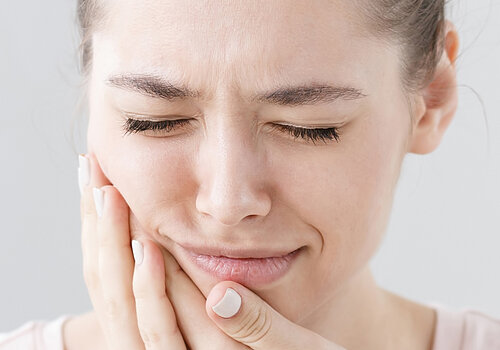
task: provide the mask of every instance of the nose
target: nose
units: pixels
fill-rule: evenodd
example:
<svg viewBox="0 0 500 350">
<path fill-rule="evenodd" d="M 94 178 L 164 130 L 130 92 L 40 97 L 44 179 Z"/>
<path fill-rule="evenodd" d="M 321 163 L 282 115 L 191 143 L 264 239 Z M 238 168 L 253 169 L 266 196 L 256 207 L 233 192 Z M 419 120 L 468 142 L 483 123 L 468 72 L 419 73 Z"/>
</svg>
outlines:
<svg viewBox="0 0 500 350">
<path fill-rule="evenodd" d="M 208 215 L 220 223 L 227 226 L 235 226 L 245 218 L 266 216 L 271 208 L 271 199 L 266 191 L 265 162 L 265 153 L 258 151 L 258 146 L 252 133 L 252 128 L 240 121 L 226 121 L 229 119 L 216 118 L 220 121 L 205 133 L 205 138 L 199 148 L 198 170 L 200 185 L 196 200 L 196 207 L 199 212 Z"/>
</svg>

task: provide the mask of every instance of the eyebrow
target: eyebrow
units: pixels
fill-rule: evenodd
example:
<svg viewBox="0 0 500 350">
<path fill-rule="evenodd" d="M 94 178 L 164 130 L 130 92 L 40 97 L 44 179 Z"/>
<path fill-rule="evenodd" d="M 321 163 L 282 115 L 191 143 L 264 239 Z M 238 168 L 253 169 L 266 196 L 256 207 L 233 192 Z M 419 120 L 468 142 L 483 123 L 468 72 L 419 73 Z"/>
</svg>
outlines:
<svg viewBox="0 0 500 350">
<path fill-rule="evenodd" d="M 312 105 L 324 103 L 331 103 L 338 100 L 356 100 L 368 96 L 359 89 L 346 86 L 333 86 L 329 84 L 317 83 L 316 82 L 294 86 L 285 86 L 273 91 L 261 92 L 251 96 L 250 100 L 254 102 L 262 102 L 272 104 L 287 106 Z M 198 91 L 190 89 L 182 85 L 177 85 L 162 78 L 154 75 L 134 74 L 121 74 L 109 77 L 105 82 L 110 86 L 140 93 L 150 97 L 171 101 L 178 99 L 199 98 L 203 97 L 202 93 Z"/>
</svg>

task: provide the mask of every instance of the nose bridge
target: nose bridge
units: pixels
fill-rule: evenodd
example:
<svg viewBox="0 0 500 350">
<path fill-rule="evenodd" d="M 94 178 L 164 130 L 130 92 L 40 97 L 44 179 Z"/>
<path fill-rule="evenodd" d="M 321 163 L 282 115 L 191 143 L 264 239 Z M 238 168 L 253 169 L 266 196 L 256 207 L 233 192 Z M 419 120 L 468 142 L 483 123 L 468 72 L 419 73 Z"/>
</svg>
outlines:
<svg viewBox="0 0 500 350">
<path fill-rule="evenodd" d="M 206 126 L 205 139 L 201 142 L 199 151 L 200 163 L 199 161 L 200 187 L 196 201 L 197 210 L 208 215 L 225 225 L 235 225 L 248 216 L 266 216 L 270 209 L 270 199 L 265 191 L 264 162 L 265 155 L 258 151 L 253 125 L 253 121 L 240 115 L 225 113 L 219 113 L 216 115 L 206 116 Z"/>
</svg>

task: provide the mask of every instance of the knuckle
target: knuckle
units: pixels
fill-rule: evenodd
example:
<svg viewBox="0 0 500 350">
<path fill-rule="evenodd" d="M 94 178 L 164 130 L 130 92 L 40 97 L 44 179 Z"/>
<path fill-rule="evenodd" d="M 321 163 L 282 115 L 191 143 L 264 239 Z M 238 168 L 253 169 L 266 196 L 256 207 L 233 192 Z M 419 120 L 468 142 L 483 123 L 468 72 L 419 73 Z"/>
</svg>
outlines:
<svg viewBox="0 0 500 350">
<path fill-rule="evenodd" d="M 141 305 L 147 305 L 151 298 L 151 297 L 147 291 L 142 286 L 138 286 L 137 283 L 133 283 L 133 292 L 135 301 L 138 306 Z"/>
<path fill-rule="evenodd" d="M 272 326 L 272 316 L 270 312 L 271 311 L 264 307 L 260 307 L 254 312 L 249 312 L 243 319 L 240 328 L 234 333 L 233 338 L 238 341 L 242 342 L 246 344 L 251 344 L 256 343 L 263 339 L 267 334 L 270 330 Z"/>
<path fill-rule="evenodd" d="M 120 319 L 123 314 L 123 309 L 120 304 L 116 299 L 110 298 L 106 298 L 104 302 L 104 312 L 107 318 L 111 321 L 115 321 Z"/>
<path fill-rule="evenodd" d="M 149 331 L 141 331 L 141 336 L 146 346 L 146 348 L 152 348 L 157 344 L 158 344 L 160 340 L 160 336 L 157 332 Z"/>
<path fill-rule="evenodd" d="M 140 328 L 139 332 L 142 339 L 146 347 L 146 349 L 152 349 L 157 347 L 161 342 L 162 338 L 162 334 L 156 330 Z"/>
<path fill-rule="evenodd" d="M 137 307 L 144 308 L 148 306 L 152 303 L 156 303 L 160 304 L 170 300 L 166 300 L 167 298 L 166 293 L 158 293 L 150 291 L 147 287 L 143 288 L 133 288 L 133 292 L 135 301 Z"/>
</svg>

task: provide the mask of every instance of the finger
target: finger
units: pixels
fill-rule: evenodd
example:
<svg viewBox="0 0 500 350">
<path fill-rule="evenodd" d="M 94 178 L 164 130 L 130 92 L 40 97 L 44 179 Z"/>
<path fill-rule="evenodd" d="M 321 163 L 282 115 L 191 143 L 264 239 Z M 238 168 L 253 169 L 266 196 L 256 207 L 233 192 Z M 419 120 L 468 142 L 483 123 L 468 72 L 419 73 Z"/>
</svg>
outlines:
<svg viewBox="0 0 500 350">
<path fill-rule="evenodd" d="M 255 350 L 272 349 L 277 350 L 312 349 L 345 350 L 344 348 L 309 330 L 292 322 L 280 314 L 254 293 L 240 284 L 230 281 L 224 281 L 216 285 L 207 297 L 206 312 L 216 325 L 228 335 L 239 342 L 244 344 Z"/>
<path fill-rule="evenodd" d="M 205 298 L 199 289 L 179 265 L 173 256 L 165 249 L 161 249 L 163 256 L 165 268 L 165 283 L 167 295 L 173 306 L 179 327 L 184 337 L 185 341 L 190 349 L 207 349 L 207 339 L 210 339 L 210 346 L 214 349 L 247 349 L 249 348 L 229 337 L 216 326 L 210 319 L 205 311 Z"/>
<path fill-rule="evenodd" d="M 98 272 L 101 289 L 101 303 L 100 308 L 105 329 L 105 336 L 108 346 L 112 349 L 131 349 L 135 350 L 144 348 L 137 325 L 137 319 L 135 311 L 135 302 L 132 287 L 132 278 L 134 266 L 132 251 L 130 244 L 130 235 L 128 223 L 128 205 L 115 187 L 111 185 L 107 185 L 100 188 L 94 188 L 94 196 L 98 217 L 96 225 L 98 248 Z"/>
<path fill-rule="evenodd" d="M 139 241 L 135 240 L 132 243 L 135 260 L 135 269 L 133 277 L 133 291 L 135 298 L 136 311 L 139 331 L 147 350 L 158 350 L 162 349 L 181 350 L 186 350 L 185 342 L 176 322 L 176 316 L 171 303 L 165 292 L 165 271 L 163 258 L 159 248 L 155 244 L 148 240 Z"/>
<path fill-rule="evenodd" d="M 97 228 L 97 215 L 95 201 L 93 192 L 93 188 L 99 188 L 106 185 L 110 185 L 110 182 L 102 171 L 99 163 L 94 154 L 89 154 L 85 155 L 80 155 L 78 172 L 79 178 L 79 186 L 81 193 L 81 202 L 82 232 L 81 240 L 83 260 L 83 269 L 85 281 L 88 289 L 89 295 L 96 313 L 103 335 L 108 343 L 114 338 L 123 339 L 123 337 L 116 334 L 112 327 L 108 327 L 110 324 L 108 315 L 112 308 L 103 300 L 102 285 L 99 268 L 99 242 Z M 136 338 L 140 339 L 137 330 L 135 330 Z"/>
<path fill-rule="evenodd" d="M 95 219 L 95 208 L 93 200 L 92 188 L 97 187 L 99 188 L 105 185 L 110 185 L 110 182 L 101 170 L 99 163 L 95 155 L 90 153 L 91 154 L 79 154 L 79 166 L 78 170 L 79 184 L 81 195 L 81 213 L 82 219 Z"/>
<path fill-rule="evenodd" d="M 92 189 L 94 187 L 100 187 L 109 184 L 109 180 L 104 176 L 94 155 L 91 154 L 85 155 L 80 154 L 79 157 L 79 166 L 78 170 L 79 186 L 81 193 L 80 205 L 81 223 L 81 240 L 83 264 L 83 271 L 86 284 L 91 287 L 88 292 L 95 290 L 94 285 L 98 284 L 97 267 L 97 235 L 95 230 L 96 224 L 96 213 Z"/>
</svg>

